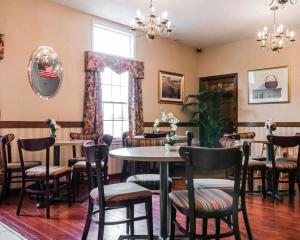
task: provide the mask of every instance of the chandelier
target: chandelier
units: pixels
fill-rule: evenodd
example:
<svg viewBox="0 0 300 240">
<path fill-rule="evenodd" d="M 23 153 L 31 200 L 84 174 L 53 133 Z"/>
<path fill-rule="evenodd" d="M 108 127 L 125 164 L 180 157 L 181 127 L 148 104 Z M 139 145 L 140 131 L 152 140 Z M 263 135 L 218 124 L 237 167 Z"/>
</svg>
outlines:
<svg viewBox="0 0 300 240">
<path fill-rule="evenodd" d="M 273 28 L 270 32 L 267 27 L 264 27 L 263 31 L 260 31 L 257 35 L 257 40 L 262 48 L 267 48 L 272 50 L 273 51 L 278 51 L 278 52 L 284 48 L 291 47 L 291 46 L 295 41 L 295 34 L 293 31 L 289 31 L 288 29 L 285 30 L 283 25 L 282 24 L 278 26 L 276 23 L 276 11 L 278 10 L 278 6 L 274 6 L 270 9 L 272 10 L 274 15 Z"/>
<path fill-rule="evenodd" d="M 141 11 L 138 8 L 137 13 L 137 15 L 131 24 L 131 30 L 134 31 L 139 30 L 143 32 L 146 36 L 148 39 L 152 40 L 154 39 L 156 35 L 160 35 L 167 34 L 168 37 L 171 31 L 172 31 L 171 27 L 171 23 L 168 19 L 168 13 L 167 11 L 163 12 L 161 17 L 157 17 L 155 14 L 155 7 L 153 6 L 153 2 L 154 1 L 150 0 L 150 14 L 147 16 L 142 15 Z"/>
<path fill-rule="evenodd" d="M 277 6 L 279 5 L 283 7 L 289 2 L 293 5 L 297 3 L 297 0 L 265 0 L 266 5 L 270 7 L 273 6 Z"/>
</svg>

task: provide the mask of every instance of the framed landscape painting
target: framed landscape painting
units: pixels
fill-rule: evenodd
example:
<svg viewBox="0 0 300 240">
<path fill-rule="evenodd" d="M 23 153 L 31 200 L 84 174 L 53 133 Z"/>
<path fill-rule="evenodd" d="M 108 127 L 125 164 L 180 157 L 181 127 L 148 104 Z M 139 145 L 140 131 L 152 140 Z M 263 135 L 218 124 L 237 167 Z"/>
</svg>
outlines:
<svg viewBox="0 0 300 240">
<path fill-rule="evenodd" d="M 269 68 L 253 70 L 248 71 L 248 100 L 249 104 L 256 104 L 279 103 L 288 103 L 290 99 L 289 84 L 289 70 L 288 66 L 284 66 L 280 67 Z"/>
<path fill-rule="evenodd" d="M 164 103 L 183 104 L 184 94 L 184 75 L 182 74 L 163 71 L 159 71 L 159 103 Z"/>
</svg>

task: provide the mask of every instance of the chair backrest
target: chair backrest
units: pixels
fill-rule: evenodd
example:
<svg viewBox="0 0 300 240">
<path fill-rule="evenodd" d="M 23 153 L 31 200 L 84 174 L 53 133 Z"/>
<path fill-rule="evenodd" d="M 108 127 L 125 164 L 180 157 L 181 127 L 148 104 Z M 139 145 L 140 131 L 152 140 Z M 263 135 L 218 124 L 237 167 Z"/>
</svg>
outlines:
<svg viewBox="0 0 300 240">
<path fill-rule="evenodd" d="M 247 139 L 254 139 L 256 135 L 256 133 L 254 132 L 243 132 L 239 133 L 226 133 L 222 136 L 224 137 L 227 138 L 236 139 L 234 140 Z"/>
<path fill-rule="evenodd" d="M 103 137 L 102 141 L 103 139 L 103 143 L 104 143 L 110 147 L 113 140 L 113 136 L 108 134 L 104 134 Z"/>
<path fill-rule="evenodd" d="M 287 148 L 298 147 L 298 154 L 297 159 L 298 169 L 300 166 L 300 136 L 282 136 L 268 135 L 267 137 L 268 141 L 272 144 L 272 150 L 275 147 Z M 273 167 L 275 167 L 275 154 L 274 150 L 272 151 L 270 151 L 271 158 Z"/>
<path fill-rule="evenodd" d="M 229 148 L 208 148 L 196 147 L 184 146 L 179 149 L 179 153 L 181 157 L 185 162 L 186 174 L 188 185 L 189 211 L 190 218 L 195 216 L 195 204 L 194 183 L 193 179 L 194 173 L 198 170 L 203 170 L 207 172 L 212 172 L 217 170 L 221 170 L 234 169 L 234 191 L 232 192 L 234 207 L 238 208 L 238 203 L 240 191 L 240 181 L 241 167 L 243 154 L 239 147 Z"/>
<path fill-rule="evenodd" d="M 194 136 L 193 132 L 189 131 L 187 133 L 186 131 L 187 141 L 187 145 L 190 146 L 192 145 L 192 141 L 194 137 Z"/>
<path fill-rule="evenodd" d="M 54 145 L 55 141 L 55 138 L 51 137 L 46 137 L 48 138 L 41 138 L 29 139 L 19 138 L 17 141 L 18 148 L 20 161 L 22 170 L 22 173 L 25 174 L 24 160 L 23 155 L 23 150 L 26 151 L 33 152 L 42 151 L 46 151 L 46 178 L 50 177 L 49 176 L 49 168 L 50 162 L 49 164 L 50 156 L 50 147 Z"/>
<path fill-rule="evenodd" d="M 86 169 L 88 178 L 88 182 L 89 192 L 93 189 L 95 185 L 93 181 L 94 172 L 91 169 L 91 165 L 92 163 L 96 163 L 96 177 L 97 183 L 96 183 L 98 190 L 99 202 L 99 206 L 104 208 L 105 204 L 104 191 L 104 185 L 103 170 L 101 166 L 101 162 L 106 158 L 108 157 L 109 149 L 109 147 L 105 144 L 97 144 L 97 145 L 93 142 L 92 141 L 87 143 L 83 146 L 85 152 L 86 158 Z"/>
<path fill-rule="evenodd" d="M 81 133 L 77 133 L 71 132 L 70 134 L 70 138 L 73 140 L 92 140 L 96 143 L 98 143 L 99 138 L 99 134 L 95 133 L 93 134 Z M 73 145 L 72 147 L 73 157 L 76 158 L 76 145 Z M 81 155 L 84 156 L 84 152 L 82 147 L 81 150 Z"/>
<path fill-rule="evenodd" d="M 3 168 L 5 172 L 7 168 L 7 164 L 12 162 L 11 151 L 11 142 L 14 140 L 15 136 L 14 134 L 7 134 L 3 136 L 1 136 L 0 141 L 1 148 L 0 153 L 1 151 L 1 157 L 3 165 Z"/>
<path fill-rule="evenodd" d="M 128 146 L 127 141 L 127 140 L 129 136 L 129 132 L 127 131 L 123 133 L 122 136 L 122 145 L 123 147 L 127 147 Z"/>
</svg>

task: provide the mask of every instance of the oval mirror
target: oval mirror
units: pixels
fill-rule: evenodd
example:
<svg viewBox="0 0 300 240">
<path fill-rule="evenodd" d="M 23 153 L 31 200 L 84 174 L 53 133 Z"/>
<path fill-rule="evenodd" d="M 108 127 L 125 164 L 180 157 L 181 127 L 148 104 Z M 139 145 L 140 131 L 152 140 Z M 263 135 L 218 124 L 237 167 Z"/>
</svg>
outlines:
<svg viewBox="0 0 300 240">
<path fill-rule="evenodd" d="M 32 55 L 30 59 L 28 70 L 29 80 L 32 88 L 37 95 L 44 99 L 47 99 L 54 96 L 58 91 L 62 81 L 63 75 L 63 70 L 61 62 L 58 55 L 55 50 L 51 48 L 46 46 L 42 46 L 35 50 Z"/>
</svg>

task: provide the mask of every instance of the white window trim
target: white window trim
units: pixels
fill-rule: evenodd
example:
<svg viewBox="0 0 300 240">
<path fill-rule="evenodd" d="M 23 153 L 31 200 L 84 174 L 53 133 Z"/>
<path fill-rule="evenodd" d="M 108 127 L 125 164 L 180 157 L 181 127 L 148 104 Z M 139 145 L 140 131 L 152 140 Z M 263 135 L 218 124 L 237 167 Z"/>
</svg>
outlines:
<svg viewBox="0 0 300 240">
<path fill-rule="evenodd" d="M 103 28 L 104 28 L 128 35 L 132 38 L 131 45 L 131 51 L 132 57 L 126 57 L 126 58 L 134 60 L 135 59 L 136 51 L 136 38 L 135 34 L 132 33 L 131 30 L 125 27 L 116 24 L 105 22 L 107 21 L 92 20 L 91 23 L 91 30 L 92 34 L 91 45 L 92 51 L 94 51 L 96 52 L 94 48 L 94 26 L 97 25 Z M 110 54 L 110 55 L 118 57 L 122 57 L 122 56 Z M 102 54 L 106 54 L 108 53 L 104 53 Z"/>
</svg>

